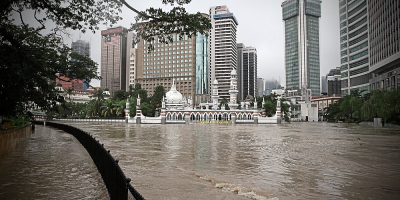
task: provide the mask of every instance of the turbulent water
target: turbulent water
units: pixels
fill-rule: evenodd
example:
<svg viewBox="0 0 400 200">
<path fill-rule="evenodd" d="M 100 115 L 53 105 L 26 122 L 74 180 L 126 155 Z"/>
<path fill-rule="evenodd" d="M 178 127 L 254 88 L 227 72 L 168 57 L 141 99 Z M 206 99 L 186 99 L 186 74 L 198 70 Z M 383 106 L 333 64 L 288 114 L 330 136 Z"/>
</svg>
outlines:
<svg viewBox="0 0 400 200">
<path fill-rule="evenodd" d="M 308 123 L 296 123 L 280 125 L 223 125 L 219 124 L 163 125 L 88 123 L 68 123 L 94 134 L 115 158 L 120 160 L 120 164 L 127 177 L 132 178 L 132 185 L 147 199 L 306 199 L 400 199 L 400 133 L 399 129 L 377 128 L 348 124 Z M 81 167 L 70 176 L 85 179 L 91 174 L 92 167 L 87 168 Z M 104 187 L 87 188 L 88 194 L 97 193 Z M 61 178 L 58 183 L 66 188 L 74 186 L 64 184 Z M 71 144 L 66 148 L 75 148 L 79 145 Z M 64 136 L 68 142 L 71 136 Z M 30 170 L 24 173 L 38 173 Z"/>
<path fill-rule="evenodd" d="M 101 124 L 89 124 L 75 123 L 75 125 L 97 136 L 119 161 L 126 175 L 132 179 L 132 184 L 146 199 L 267 199 L 271 198 L 288 199 L 400 199 L 400 133 L 398 129 L 377 128 L 348 124 L 308 123 L 296 123 L 281 125 L 225 125 L 211 124 L 172 125 Z"/>
</svg>

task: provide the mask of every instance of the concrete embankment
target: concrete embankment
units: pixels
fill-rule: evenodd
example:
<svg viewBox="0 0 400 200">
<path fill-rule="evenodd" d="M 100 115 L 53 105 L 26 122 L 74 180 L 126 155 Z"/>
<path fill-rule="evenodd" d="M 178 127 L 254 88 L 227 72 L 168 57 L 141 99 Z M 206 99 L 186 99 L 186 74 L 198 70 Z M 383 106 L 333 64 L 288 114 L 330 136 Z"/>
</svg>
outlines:
<svg viewBox="0 0 400 200">
<path fill-rule="evenodd" d="M 6 130 L 0 130 L 0 156 L 1 156 L 11 151 L 16 147 L 18 143 L 24 139 L 29 137 L 31 133 L 31 124 L 22 127 Z"/>
</svg>

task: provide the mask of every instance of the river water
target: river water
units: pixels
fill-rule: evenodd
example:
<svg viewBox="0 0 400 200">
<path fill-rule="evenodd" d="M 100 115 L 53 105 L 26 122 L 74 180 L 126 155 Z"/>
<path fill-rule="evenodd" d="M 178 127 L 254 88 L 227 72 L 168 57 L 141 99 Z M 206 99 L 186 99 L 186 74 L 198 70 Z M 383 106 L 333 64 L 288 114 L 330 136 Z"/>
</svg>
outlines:
<svg viewBox="0 0 400 200">
<path fill-rule="evenodd" d="M 228 125 L 214 124 L 168 125 L 69 123 L 95 135 L 119 162 L 127 177 L 130 177 L 135 188 L 147 199 L 290 199 L 400 199 L 400 133 L 399 129 L 377 128 L 352 124 L 308 123 L 297 123 L 278 125 Z"/>
<path fill-rule="evenodd" d="M 132 179 L 132 185 L 147 199 L 327 199 L 400 199 L 400 133 L 399 129 L 378 128 L 348 124 L 312 123 L 297 123 L 277 125 L 241 125 L 223 124 L 159 125 L 104 123 L 88 123 L 71 122 L 67 123 L 92 133 L 99 139 L 115 158 L 120 160 L 120 165 L 127 177 Z M 90 157 L 77 140 L 70 135 L 48 127 L 37 127 L 36 132 L 9 155 L 0 159 L 0 199 L 107 199 L 107 193 L 99 175 Z"/>
</svg>

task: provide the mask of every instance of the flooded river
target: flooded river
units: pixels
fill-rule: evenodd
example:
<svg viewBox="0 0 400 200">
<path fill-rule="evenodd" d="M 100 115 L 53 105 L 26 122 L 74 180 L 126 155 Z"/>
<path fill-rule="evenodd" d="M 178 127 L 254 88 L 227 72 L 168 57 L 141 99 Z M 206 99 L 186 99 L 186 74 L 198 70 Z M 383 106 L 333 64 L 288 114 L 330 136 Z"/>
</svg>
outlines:
<svg viewBox="0 0 400 200">
<path fill-rule="evenodd" d="M 87 124 L 78 123 L 72 124 L 96 135 L 120 162 L 125 174 L 132 179 L 132 183 L 146 199 L 266 199 L 275 197 L 281 199 L 400 199 L 400 131 L 396 129 L 376 128 L 351 124 L 305 123 L 296 123 L 280 125 L 222 125 L 212 124 L 172 125 L 100 124 Z"/>
<path fill-rule="evenodd" d="M 348 124 L 308 123 L 297 123 L 278 125 L 222 125 L 218 124 L 164 125 L 88 123 L 71 122 L 70 125 L 76 126 L 93 134 L 99 139 L 115 158 L 120 160 L 120 165 L 127 177 L 132 178 L 132 185 L 147 199 L 264 199 L 277 198 L 281 200 L 288 199 L 400 199 L 400 131 L 396 129 L 378 128 Z M 86 178 L 91 174 L 92 167 L 86 169 L 82 167 L 77 170 L 79 177 Z M 87 188 L 92 197 L 97 191 L 99 187 Z M 72 144 L 67 148 L 76 148 Z M 65 140 L 69 141 L 68 136 L 64 136 Z M 96 180 L 89 181 L 97 184 Z"/>
</svg>

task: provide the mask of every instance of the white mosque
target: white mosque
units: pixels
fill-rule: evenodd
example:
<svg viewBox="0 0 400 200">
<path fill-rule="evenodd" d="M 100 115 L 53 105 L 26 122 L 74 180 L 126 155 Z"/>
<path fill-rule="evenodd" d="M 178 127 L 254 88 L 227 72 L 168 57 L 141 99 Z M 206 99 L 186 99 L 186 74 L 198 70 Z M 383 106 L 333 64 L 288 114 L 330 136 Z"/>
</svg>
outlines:
<svg viewBox="0 0 400 200">
<path fill-rule="evenodd" d="M 211 102 L 201 103 L 199 108 L 195 108 L 191 97 L 187 98 L 183 97 L 181 93 L 177 91 L 174 81 L 170 90 L 166 94 L 162 102 L 161 113 L 159 117 L 147 117 L 142 114 L 140 108 L 140 96 L 137 100 L 136 116 L 131 118 L 129 115 L 129 102 L 127 102 L 126 117 L 128 123 L 149 124 L 176 124 L 183 123 L 181 124 L 202 123 L 222 123 L 245 124 L 259 124 L 264 123 L 275 124 L 281 122 L 281 114 L 279 100 L 278 102 L 276 115 L 272 117 L 266 117 L 263 111 L 259 112 L 256 101 L 252 110 L 249 105 L 242 102 L 240 110 L 237 101 L 238 92 L 237 87 L 237 73 L 234 68 L 231 72 L 231 81 L 229 93 L 230 93 L 230 101 L 228 104 L 229 110 L 225 110 L 224 106 L 218 109 L 219 104 L 218 99 L 219 99 L 218 90 L 218 81 L 215 79 L 212 85 L 212 89 Z"/>
</svg>

